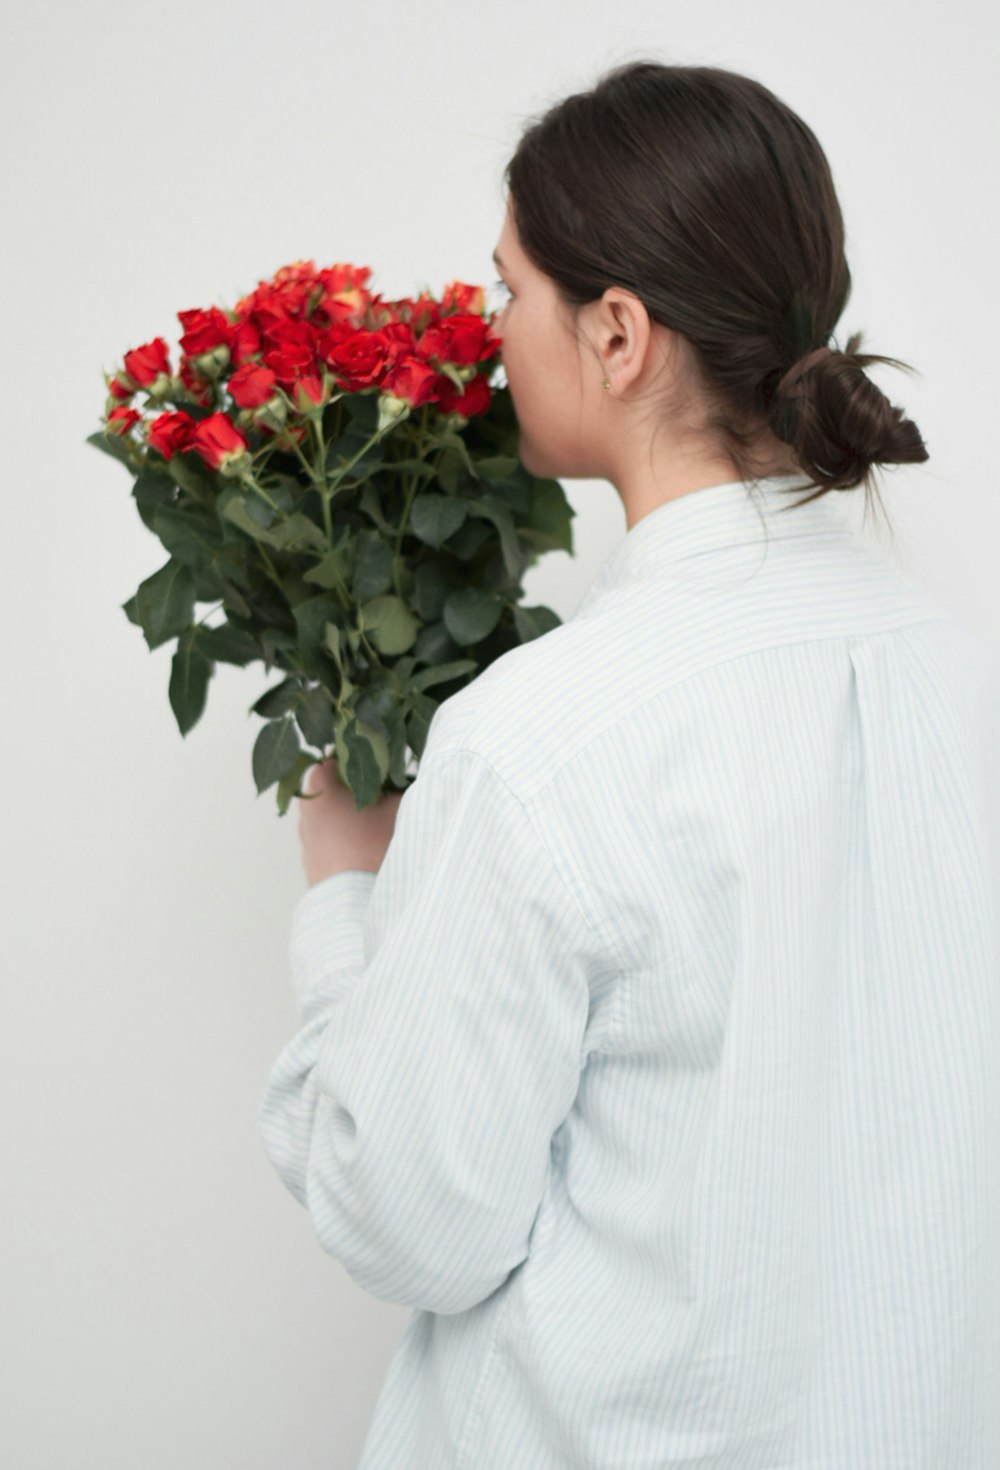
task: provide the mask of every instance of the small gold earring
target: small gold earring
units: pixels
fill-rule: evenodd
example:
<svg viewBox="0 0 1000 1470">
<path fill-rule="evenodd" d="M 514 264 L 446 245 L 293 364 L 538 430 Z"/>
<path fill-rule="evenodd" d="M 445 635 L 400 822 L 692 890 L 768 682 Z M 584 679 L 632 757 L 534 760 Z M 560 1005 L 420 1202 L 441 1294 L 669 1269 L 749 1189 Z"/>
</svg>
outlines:
<svg viewBox="0 0 1000 1470">
<path fill-rule="evenodd" d="M 610 384 L 609 380 L 605 377 L 602 382 L 602 387 L 605 389 L 609 389 L 611 385 Z"/>
</svg>

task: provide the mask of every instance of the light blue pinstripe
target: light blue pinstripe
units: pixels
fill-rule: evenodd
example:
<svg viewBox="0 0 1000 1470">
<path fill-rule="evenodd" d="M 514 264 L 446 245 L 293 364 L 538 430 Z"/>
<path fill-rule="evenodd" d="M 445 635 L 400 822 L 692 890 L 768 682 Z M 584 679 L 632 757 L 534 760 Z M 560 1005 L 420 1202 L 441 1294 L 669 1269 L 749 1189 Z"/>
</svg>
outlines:
<svg viewBox="0 0 1000 1470">
<path fill-rule="evenodd" d="M 416 1308 L 392 1360 L 357 1470 L 998 1470 L 996 1216 L 997 929 L 990 890 L 979 741 L 984 646 L 854 535 L 833 496 L 785 510 L 792 477 L 701 488 L 644 516 L 612 552 L 573 619 L 502 658 L 436 712 L 418 779 L 404 796 L 382 871 L 338 873 L 305 892 L 293 916 L 290 957 L 303 1023 L 276 1061 L 259 1108 L 260 1137 L 281 1179 L 309 1211 L 320 1243 L 370 1293 Z"/>
</svg>

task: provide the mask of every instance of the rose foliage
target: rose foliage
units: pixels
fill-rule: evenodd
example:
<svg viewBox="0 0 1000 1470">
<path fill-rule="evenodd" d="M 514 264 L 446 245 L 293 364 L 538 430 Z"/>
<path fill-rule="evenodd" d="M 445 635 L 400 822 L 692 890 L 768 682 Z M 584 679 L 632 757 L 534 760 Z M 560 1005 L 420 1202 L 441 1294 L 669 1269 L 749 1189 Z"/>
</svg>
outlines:
<svg viewBox="0 0 1000 1470">
<path fill-rule="evenodd" d="M 122 606 L 152 650 L 175 639 L 168 694 L 179 729 L 185 737 L 201 716 L 216 663 L 261 663 L 282 676 L 249 708 L 264 720 L 252 749 L 252 771 L 258 794 L 276 784 L 278 811 L 284 815 L 311 765 L 333 754 L 358 809 L 408 785 L 436 708 L 504 653 L 550 630 L 561 621 L 548 606 L 522 606 L 521 576 L 546 550 L 572 551 L 571 509 L 557 480 L 533 477 L 518 459 L 518 431 L 508 389 L 492 382 L 502 340 L 492 331 L 482 288 L 452 281 L 441 295 L 386 300 L 368 288 L 369 267 L 285 265 L 232 308 L 182 310 L 177 368 L 162 337 L 125 352 L 121 368 L 106 376 L 104 426 L 86 441 L 116 457 L 134 478 L 132 496 L 142 521 L 161 541 L 168 558 Z"/>
</svg>

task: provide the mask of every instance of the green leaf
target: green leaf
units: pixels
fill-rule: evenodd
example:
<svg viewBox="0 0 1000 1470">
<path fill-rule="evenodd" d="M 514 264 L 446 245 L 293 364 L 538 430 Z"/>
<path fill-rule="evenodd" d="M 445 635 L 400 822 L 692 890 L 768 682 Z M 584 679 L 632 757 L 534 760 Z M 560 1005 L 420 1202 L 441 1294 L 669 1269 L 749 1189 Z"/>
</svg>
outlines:
<svg viewBox="0 0 1000 1470">
<path fill-rule="evenodd" d="M 509 456 L 493 456 L 476 460 L 476 468 L 481 478 L 492 480 L 503 480 L 515 474 L 520 466 L 520 462 L 517 458 Z"/>
<path fill-rule="evenodd" d="M 217 575 L 224 593 L 224 605 L 239 615 L 249 619 L 252 615 L 250 606 L 237 586 L 217 569 Z"/>
<path fill-rule="evenodd" d="M 286 774 L 279 779 L 277 791 L 277 802 L 279 815 L 285 815 L 293 796 L 299 797 L 303 795 L 301 787 L 302 779 L 311 766 L 317 763 L 310 753 L 302 751 Z"/>
<path fill-rule="evenodd" d="M 206 704 L 208 682 L 214 671 L 213 665 L 196 646 L 193 637 L 183 638 L 172 657 L 168 695 L 181 735 L 185 736 L 201 717 Z"/>
<path fill-rule="evenodd" d="M 410 600 L 419 616 L 426 622 L 433 622 L 440 618 L 444 603 L 452 587 L 438 558 L 429 558 L 416 567 L 413 577 L 413 588 Z"/>
<path fill-rule="evenodd" d="M 400 709 L 399 718 L 392 731 L 389 743 L 389 778 L 394 788 L 404 792 L 412 782 L 412 777 L 407 768 L 409 761 L 409 752 L 404 719 Z"/>
<path fill-rule="evenodd" d="M 434 493 L 424 493 L 416 496 L 411 505 L 408 525 L 420 541 L 437 548 L 462 525 L 468 513 L 468 502 L 453 496 Z"/>
<path fill-rule="evenodd" d="M 214 471 L 210 470 L 208 466 L 201 456 L 194 452 L 175 452 L 166 463 L 165 471 L 181 488 L 199 498 L 211 497 L 217 490 L 218 486 Z"/>
<path fill-rule="evenodd" d="M 192 574 L 188 568 L 171 560 L 141 583 L 135 595 L 135 607 L 148 647 L 152 650 L 185 631 L 192 622 L 194 610 L 194 586 Z"/>
<path fill-rule="evenodd" d="M 410 696 L 411 711 L 406 720 L 407 741 L 419 762 L 423 754 L 431 722 L 436 711 L 441 706 L 429 696 L 415 691 Z"/>
<path fill-rule="evenodd" d="M 360 508 L 373 520 L 378 528 L 385 536 L 394 537 L 397 529 L 387 520 L 382 506 L 380 492 L 376 483 L 370 481 L 364 488 L 359 501 Z"/>
<path fill-rule="evenodd" d="M 343 671 L 344 658 L 343 651 L 343 633 L 338 625 L 332 622 L 325 623 L 323 639 L 324 645 L 336 662 L 342 673 Z"/>
<path fill-rule="evenodd" d="M 301 750 L 294 722 L 289 714 L 280 719 L 271 721 L 263 726 L 256 739 L 252 754 L 253 777 L 259 794 L 290 771 Z"/>
<path fill-rule="evenodd" d="M 455 641 L 448 632 L 443 621 L 439 620 L 423 627 L 414 646 L 414 655 L 420 662 L 430 665 L 437 665 L 454 658 L 459 651 Z"/>
<path fill-rule="evenodd" d="M 220 496 L 219 513 L 252 538 L 273 547 L 278 547 L 279 543 L 275 535 L 260 524 L 250 513 L 244 496 L 238 492 L 226 498 Z"/>
<path fill-rule="evenodd" d="M 385 592 L 392 586 L 393 558 L 392 550 L 379 532 L 372 530 L 362 530 L 356 539 L 352 589 L 356 602 L 363 603 Z"/>
<path fill-rule="evenodd" d="M 160 502 L 155 509 L 150 526 L 173 559 L 189 567 L 194 571 L 204 572 L 213 569 L 215 551 L 222 545 L 215 519 L 193 508 L 182 508 Z"/>
<path fill-rule="evenodd" d="M 346 587 L 350 580 L 351 566 L 351 541 L 350 532 L 345 527 L 335 540 L 333 550 L 328 550 L 315 566 L 310 566 L 308 571 L 303 573 L 303 582 L 315 582 L 316 586 L 325 588 Z"/>
<path fill-rule="evenodd" d="M 301 694 L 294 713 L 303 737 L 310 746 L 325 751 L 334 739 L 334 720 L 331 696 L 323 685 L 314 685 Z"/>
<path fill-rule="evenodd" d="M 459 478 L 463 469 L 463 462 L 461 456 L 453 449 L 446 449 L 439 458 L 437 468 L 437 477 L 440 483 L 449 494 L 457 493 Z"/>
<path fill-rule="evenodd" d="M 378 799 L 389 770 L 388 742 L 380 732 L 351 713 L 337 730 L 336 741 L 336 757 L 342 778 L 354 794 L 356 810 L 360 810 Z"/>
<path fill-rule="evenodd" d="M 407 683 L 408 691 L 416 690 L 421 691 L 435 684 L 452 680 L 468 672 L 474 671 L 478 666 L 474 659 L 463 659 L 439 665 L 425 669 L 411 676 Z"/>
<path fill-rule="evenodd" d="M 487 543 L 493 540 L 493 533 L 487 523 L 479 517 L 469 516 L 460 528 L 452 536 L 448 545 L 448 551 L 460 561 L 469 561 Z"/>
<path fill-rule="evenodd" d="M 262 499 L 256 492 L 247 495 L 242 502 L 246 510 L 247 515 L 258 525 L 266 529 L 270 529 L 277 518 L 277 512 L 274 507 Z"/>
<path fill-rule="evenodd" d="M 354 459 L 349 474 L 360 476 L 381 466 L 384 461 L 386 441 L 385 437 L 377 437 L 380 393 L 376 391 L 368 394 L 357 394 L 346 397 L 344 403 L 348 422 L 343 433 L 326 446 L 325 469 L 328 477 L 335 480 Z"/>
<path fill-rule="evenodd" d="M 464 467 L 475 480 L 479 478 L 478 469 L 470 457 L 467 444 L 457 431 L 451 430 L 438 431 L 436 438 L 437 443 L 454 451 Z"/>
<path fill-rule="evenodd" d="M 297 679 L 290 675 L 276 685 L 269 689 L 251 705 L 250 711 L 268 718 L 274 718 L 289 712 L 292 708 L 300 691 L 300 685 Z"/>
<path fill-rule="evenodd" d="M 394 471 L 404 471 L 428 479 L 436 478 L 436 472 L 433 466 L 425 460 L 413 458 L 404 458 L 388 462 L 386 468 Z"/>
<path fill-rule="evenodd" d="M 404 601 L 395 595 L 383 595 L 366 602 L 360 608 L 363 631 L 372 634 L 372 639 L 379 651 L 388 655 L 402 653 L 413 646 L 421 625 Z"/>
<path fill-rule="evenodd" d="M 515 604 L 512 609 L 516 629 L 521 643 L 528 642 L 544 634 L 561 625 L 561 619 L 553 610 L 545 606 L 526 607 Z"/>
<path fill-rule="evenodd" d="M 154 469 L 143 471 L 136 480 L 131 493 L 136 502 L 139 514 L 145 525 L 151 530 L 156 531 L 154 517 L 158 508 L 173 503 L 177 496 L 177 489 L 174 481 L 162 471 Z"/>
<path fill-rule="evenodd" d="M 326 623 L 332 623 L 339 628 L 345 617 L 338 603 L 328 596 L 318 595 L 297 604 L 292 610 L 297 629 L 297 646 L 304 671 L 313 678 L 322 679 L 324 670 L 329 670 L 326 636 Z"/>
<path fill-rule="evenodd" d="M 103 429 L 87 437 L 86 442 L 110 456 L 126 466 L 131 474 L 135 475 L 134 446 L 130 454 L 124 437 L 116 431 L 107 431 Z"/>
<path fill-rule="evenodd" d="M 543 543 L 547 548 L 564 550 L 573 554 L 573 543 L 571 522 L 576 513 L 568 501 L 558 480 L 533 477 L 530 508 L 526 520 L 527 525 L 543 534 Z"/>
<path fill-rule="evenodd" d="M 443 619 L 449 634 L 458 645 L 463 646 L 477 643 L 491 633 L 499 621 L 503 608 L 500 598 L 471 585 L 451 593 L 444 604 Z"/>
<path fill-rule="evenodd" d="M 492 522 L 499 532 L 502 554 L 506 571 L 511 580 L 518 582 L 529 560 L 528 554 L 519 541 L 513 520 L 507 507 L 494 496 L 487 496 L 471 503 L 473 511 Z"/>
<path fill-rule="evenodd" d="M 308 549 L 324 550 L 328 545 L 324 531 L 307 516 L 299 512 L 294 512 L 284 521 L 273 528 L 272 537 L 273 543 L 277 548 L 289 550 Z"/>
<path fill-rule="evenodd" d="M 244 666 L 261 655 L 259 644 L 253 636 L 226 622 L 215 628 L 200 626 L 197 633 L 198 647 L 206 656 L 214 661 Z"/>
<path fill-rule="evenodd" d="M 295 606 L 292 611 L 298 632 L 298 642 L 301 649 L 317 648 L 324 645 L 326 622 L 333 622 L 337 627 L 341 626 L 344 615 L 340 605 L 333 599 L 322 594 L 307 599 Z"/>
</svg>

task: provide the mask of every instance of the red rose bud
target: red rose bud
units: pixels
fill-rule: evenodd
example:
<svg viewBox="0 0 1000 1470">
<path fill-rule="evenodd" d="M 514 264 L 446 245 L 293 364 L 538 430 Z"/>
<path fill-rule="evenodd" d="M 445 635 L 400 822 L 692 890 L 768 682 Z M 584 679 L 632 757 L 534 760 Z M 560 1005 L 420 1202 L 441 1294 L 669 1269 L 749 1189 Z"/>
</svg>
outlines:
<svg viewBox="0 0 1000 1470">
<path fill-rule="evenodd" d="M 393 367 L 381 382 L 381 389 L 405 400 L 414 408 L 430 400 L 434 394 L 435 386 L 438 375 L 429 365 L 413 357 L 406 357 Z"/>
<path fill-rule="evenodd" d="M 442 308 L 454 307 L 458 312 L 485 314 L 485 292 L 482 286 L 472 286 L 456 281 L 446 285 L 442 297 Z"/>
<path fill-rule="evenodd" d="M 117 400 L 126 400 L 132 397 L 137 390 L 137 385 L 119 376 L 106 377 L 106 384 L 110 395 Z"/>
<path fill-rule="evenodd" d="M 199 371 L 190 359 L 183 359 L 180 365 L 178 377 L 192 399 L 201 406 L 210 406 L 213 400 L 213 391 L 212 382 Z"/>
<path fill-rule="evenodd" d="M 293 389 L 294 402 L 300 411 L 306 414 L 317 414 L 330 399 L 329 379 L 322 380 L 314 373 L 308 373 L 296 380 Z"/>
<path fill-rule="evenodd" d="M 199 421 L 195 427 L 188 448 L 198 453 L 211 468 L 225 475 L 237 474 L 249 461 L 249 443 L 224 412 L 216 412 Z"/>
<path fill-rule="evenodd" d="M 147 443 L 168 460 L 177 452 L 186 450 L 189 446 L 196 423 L 186 411 L 180 410 L 161 414 L 149 423 L 147 429 Z"/>
<path fill-rule="evenodd" d="M 142 415 L 134 409 L 122 405 L 111 410 L 107 417 L 106 425 L 109 430 L 122 436 L 126 435 L 134 424 L 141 419 Z"/>
<path fill-rule="evenodd" d="M 237 369 L 228 380 L 228 390 L 234 401 L 241 408 L 257 408 L 268 402 L 275 393 L 277 382 L 277 375 L 271 368 L 255 362 L 247 362 Z"/>
<path fill-rule="evenodd" d="M 159 377 L 164 376 L 169 379 L 171 373 L 167 344 L 160 336 L 151 342 L 125 353 L 124 366 L 127 373 L 139 386 L 148 389 Z"/>
<path fill-rule="evenodd" d="M 234 332 L 230 350 L 232 362 L 237 367 L 241 366 L 260 352 L 261 342 L 260 334 L 255 324 L 250 321 L 242 321 L 237 326 Z"/>
<path fill-rule="evenodd" d="M 443 412 L 460 414 L 467 419 L 487 411 L 491 401 L 491 391 L 483 376 L 478 374 L 467 383 L 463 392 L 457 392 L 451 383 L 439 391 L 438 400 Z"/>
<path fill-rule="evenodd" d="M 381 434 L 408 415 L 410 411 L 410 406 L 406 400 L 393 394 L 384 392 L 379 394 L 377 432 Z"/>
</svg>

